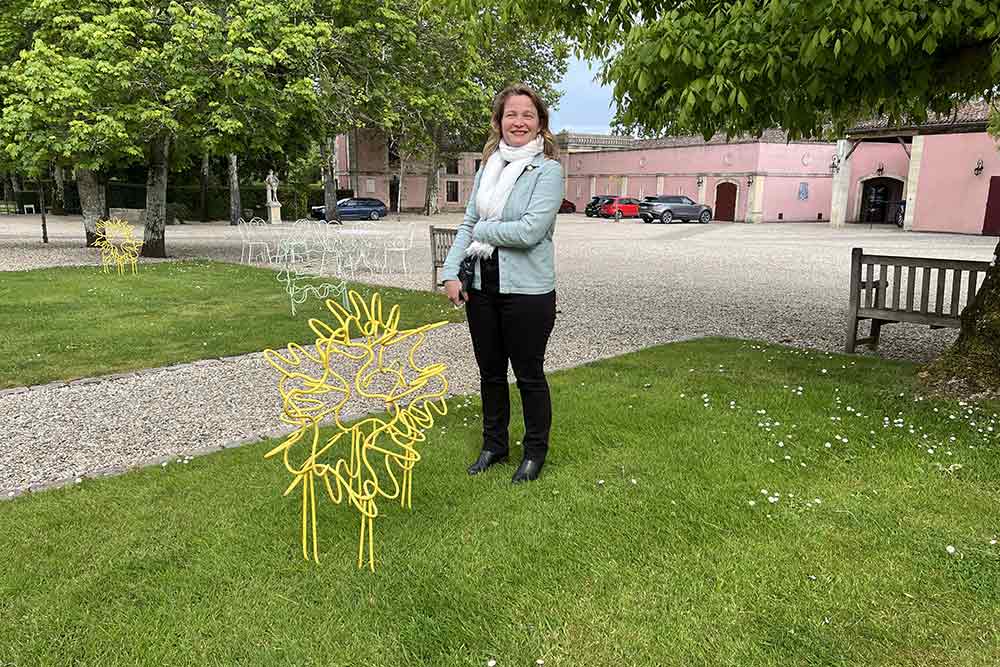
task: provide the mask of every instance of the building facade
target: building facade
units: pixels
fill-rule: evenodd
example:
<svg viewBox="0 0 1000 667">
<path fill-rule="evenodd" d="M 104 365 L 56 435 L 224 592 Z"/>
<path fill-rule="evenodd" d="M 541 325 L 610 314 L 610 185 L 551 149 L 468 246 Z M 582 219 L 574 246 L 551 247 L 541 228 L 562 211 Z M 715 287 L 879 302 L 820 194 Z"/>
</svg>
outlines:
<svg viewBox="0 0 1000 667">
<path fill-rule="evenodd" d="M 986 133 L 988 105 L 973 103 L 947 118 L 933 118 L 920 126 L 890 127 L 882 120 L 855 126 L 839 143 L 790 141 L 782 131 L 769 131 L 757 138 L 687 137 L 641 140 L 629 137 L 565 133 L 556 134 L 565 176 L 565 195 L 580 211 L 594 195 L 619 195 L 640 199 L 650 195 L 682 194 L 712 207 L 715 220 L 739 222 L 820 222 L 839 227 L 851 224 L 902 224 L 905 230 L 1000 235 L 1000 153 L 995 140 Z M 384 138 L 375 130 L 359 130 L 338 138 L 339 185 L 361 196 L 378 197 L 394 208 L 399 185 L 398 168 Z M 463 153 L 431 177 L 437 179 L 437 210 L 464 211 L 482 158 L 478 153 Z M 408 163 L 401 201 L 404 210 L 423 210 L 427 189 L 427 165 L 418 162 Z"/>
<path fill-rule="evenodd" d="M 883 120 L 875 120 L 851 129 L 844 140 L 838 142 L 832 206 L 834 226 L 883 221 L 888 217 L 901 217 L 905 230 L 1000 236 L 1000 155 L 996 140 L 986 132 L 989 110 L 987 103 L 974 103 L 963 106 L 950 116 L 932 116 L 925 124 L 891 127 Z"/>
<path fill-rule="evenodd" d="M 637 198 L 660 194 L 682 194 L 712 207 L 716 220 L 748 222 L 807 221 L 829 221 L 833 171 L 829 167 L 836 150 L 835 144 L 822 142 L 789 142 L 782 132 L 770 131 L 760 137 L 728 140 L 720 136 L 706 141 L 700 137 L 679 137 L 651 140 L 633 140 L 630 147 L 613 151 L 569 152 L 561 156 L 567 183 L 566 196 L 580 210 L 591 197 L 598 195 L 619 195 Z"/>
</svg>

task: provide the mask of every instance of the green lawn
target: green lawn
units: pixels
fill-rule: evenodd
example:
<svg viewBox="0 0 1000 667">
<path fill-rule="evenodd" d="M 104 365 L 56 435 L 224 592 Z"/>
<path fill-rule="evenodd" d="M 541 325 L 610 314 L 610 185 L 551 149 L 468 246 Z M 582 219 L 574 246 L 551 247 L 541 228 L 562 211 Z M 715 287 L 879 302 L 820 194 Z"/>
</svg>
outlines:
<svg viewBox="0 0 1000 667">
<path fill-rule="evenodd" d="M 539 482 L 512 488 L 509 480 L 517 460 L 472 479 L 463 471 L 480 446 L 477 400 L 455 398 L 421 450 L 411 512 L 385 502 L 375 526 L 377 573 L 356 569 L 357 521 L 355 511 L 320 500 L 320 565 L 301 560 L 298 497 L 280 498 L 289 478 L 279 462 L 261 459 L 270 442 L 0 503 L 0 663 L 19 665 L 467 665 L 530 666 L 542 658 L 546 666 L 711 665 L 978 666 L 1000 664 L 1000 545 L 1000 486 L 998 405 L 963 406 L 914 398 L 912 365 L 804 352 L 737 341 L 711 340 L 669 345 L 552 375 L 555 418 L 550 460 Z"/>
<path fill-rule="evenodd" d="M 256 351 L 293 342 L 309 342 L 314 338 L 306 323 L 309 317 L 320 317 L 331 323 L 336 322 L 320 300 L 310 298 L 291 315 L 289 299 L 273 270 L 216 262 L 192 261 L 144 264 L 136 275 L 103 274 L 96 267 L 76 267 L 0 273 L 0 388 L 100 375 Z M 443 320 L 463 320 L 465 310 L 455 310 L 444 296 L 415 291 L 378 287 L 385 303 L 400 304 L 404 326 Z M 356 285 L 362 294 L 370 295 L 372 287 Z"/>
</svg>

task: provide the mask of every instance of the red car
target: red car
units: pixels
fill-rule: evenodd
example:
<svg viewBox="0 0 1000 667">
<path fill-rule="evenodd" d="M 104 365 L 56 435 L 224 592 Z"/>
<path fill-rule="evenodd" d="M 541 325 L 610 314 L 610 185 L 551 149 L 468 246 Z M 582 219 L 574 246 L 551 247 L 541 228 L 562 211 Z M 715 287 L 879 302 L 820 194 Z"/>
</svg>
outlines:
<svg viewBox="0 0 1000 667">
<path fill-rule="evenodd" d="M 626 217 L 634 218 L 639 216 L 639 200 L 626 197 L 615 196 L 611 198 L 600 207 L 599 214 L 601 217 L 618 219 Z"/>
<path fill-rule="evenodd" d="M 558 212 L 561 214 L 564 213 L 576 213 L 576 207 L 574 203 L 564 198 Z"/>
</svg>

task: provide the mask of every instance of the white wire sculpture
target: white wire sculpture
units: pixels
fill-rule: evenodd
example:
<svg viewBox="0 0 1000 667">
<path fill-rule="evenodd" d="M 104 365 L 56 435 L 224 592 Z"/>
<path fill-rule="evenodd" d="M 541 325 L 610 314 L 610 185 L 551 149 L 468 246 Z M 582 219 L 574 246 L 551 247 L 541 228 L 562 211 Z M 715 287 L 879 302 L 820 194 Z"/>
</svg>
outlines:
<svg viewBox="0 0 1000 667">
<path fill-rule="evenodd" d="M 384 231 L 380 231 L 375 223 L 367 220 L 361 220 L 345 225 L 340 233 L 344 241 L 347 258 L 352 275 L 356 275 L 360 268 L 366 268 L 370 274 L 383 272 L 385 267 L 382 261 L 384 257 L 384 240 L 387 235 Z"/>
<path fill-rule="evenodd" d="M 394 234 L 370 221 L 361 221 L 335 226 L 322 221 L 301 219 L 279 228 L 268 226 L 261 220 L 255 219 L 240 226 L 244 244 L 241 260 L 246 256 L 248 264 L 255 256 L 262 255 L 271 267 L 278 272 L 278 280 L 288 295 L 293 317 L 298 307 L 309 298 L 347 298 L 347 280 L 356 280 L 362 271 L 372 274 L 394 271 L 390 258 L 399 258 L 399 267 L 409 276 L 407 257 L 414 247 L 417 226 L 413 222 L 400 234 Z M 317 278 L 325 281 L 316 283 Z"/>
<path fill-rule="evenodd" d="M 241 218 L 237 226 L 242 241 L 241 256 L 241 263 L 251 264 L 253 257 L 254 249 L 263 250 L 263 257 L 269 260 L 272 256 L 271 245 L 267 235 L 269 227 L 265 221 L 258 217 L 254 217 L 250 221 L 246 221 Z"/>
<path fill-rule="evenodd" d="M 408 224 L 408 232 L 400 236 L 391 237 L 385 241 L 384 250 L 383 269 L 388 273 L 389 265 L 389 258 L 390 254 L 399 255 L 401 259 L 401 264 L 404 274 L 408 276 L 409 272 L 407 262 L 407 256 L 413 249 L 415 240 L 416 224 L 412 222 Z"/>
<path fill-rule="evenodd" d="M 316 283 L 307 281 L 315 280 L 316 276 L 309 274 L 303 274 L 291 267 L 286 267 L 277 273 L 277 280 L 285 285 L 285 290 L 289 296 L 292 316 L 296 315 L 296 306 L 305 303 L 309 297 L 325 300 L 338 297 L 344 306 L 347 306 L 348 287 L 346 281 L 335 283 L 328 282 Z"/>
</svg>

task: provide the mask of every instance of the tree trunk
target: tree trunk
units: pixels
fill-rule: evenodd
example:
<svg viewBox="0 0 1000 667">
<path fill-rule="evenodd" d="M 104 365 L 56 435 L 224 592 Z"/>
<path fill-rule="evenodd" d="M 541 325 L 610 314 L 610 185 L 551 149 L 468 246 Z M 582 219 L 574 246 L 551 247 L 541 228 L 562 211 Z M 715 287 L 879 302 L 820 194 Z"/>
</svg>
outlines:
<svg viewBox="0 0 1000 667">
<path fill-rule="evenodd" d="M 236 154 L 232 153 L 229 156 L 229 184 L 230 206 L 230 225 L 238 225 L 242 217 L 242 213 L 240 191 L 238 169 L 238 162 Z"/>
<path fill-rule="evenodd" d="M 210 172 L 210 155 L 207 149 L 203 152 L 200 179 L 200 218 L 203 223 L 209 221 L 208 210 L 208 199 L 207 197 Z"/>
<path fill-rule="evenodd" d="M 60 215 L 65 215 L 64 186 L 65 188 L 63 167 L 57 164 L 54 168 L 55 191 L 53 197 L 53 214 Z"/>
<path fill-rule="evenodd" d="M 323 177 L 324 193 L 325 220 L 329 223 L 334 221 L 341 223 L 336 206 L 337 198 L 337 181 L 336 177 L 337 169 L 336 142 L 328 137 L 322 137 L 320 143 L 320 150 L 322 165 L 321 169 Z"/>
<path fill-rule="evenodd" d="M 165 241 L 166 193 L 170 137 L 161 137 L 154 140 L 151 145 L 151 156 L 148 172 L 146 195 L 145 224 L 144 237 L 141 255 L 145 257 L 166 257 Z"/>
<path fill-rule="evenodd" d="M 100 182 L 95 171 L 90 169 L 78 168 L 76 181 L 80 199 L 87 247 L 93 247 L 96 240 L 96 227 L 98 220 L 104 217 L 106 208 L 104 184 Z"/>
<path fill-rule="evenodd" d="M 439 190 L 438 169 L 440 158 L 440 151 L 436 142 L 434 143 L 427 172 L 425 195 L 424 214 L 428 216 L 438 213 L 437 199 Z"/>
<path fill-rule="evenodd" d="M 10 177 L 11 184 L 15 193 L 16 198 L 16 193 L 22 191 L 22 186 L 21 181 L 19 177 L 16 173 L 12 173 Z"/>
<path fill-rule="evenodd" d="M 405 181 L 405 173 L 406 160 L 401 151 L 400 153 L 399 168 L 398 177 L 399 175 L 399 186 L 397 190 L 397 200 L 396 205 L 397 221 L 401 220 L 402 209 L 402 205 L 405 200 L 405 194 L 406 190 Z"/>
<path fill-rule="evenodd" d="M 1000 390 L 1000 241 L 994 250 L 995 258 L 974 300 L 967 305 L 961 316 L 962 322 L 959 336 L 952 348 L 935 365 L 938 370 L 946 370 L 949 376 L 967 381 L 971 390 Z"/>
<path fill-rule="evenodd" d="M 39 195 L 41 215 L 41 226 L 43 243 L 47 244 L 49 241 L 47 231 L 46 202 L 46 193 L 44 180 L 39 180 Z"/>
</svg>

